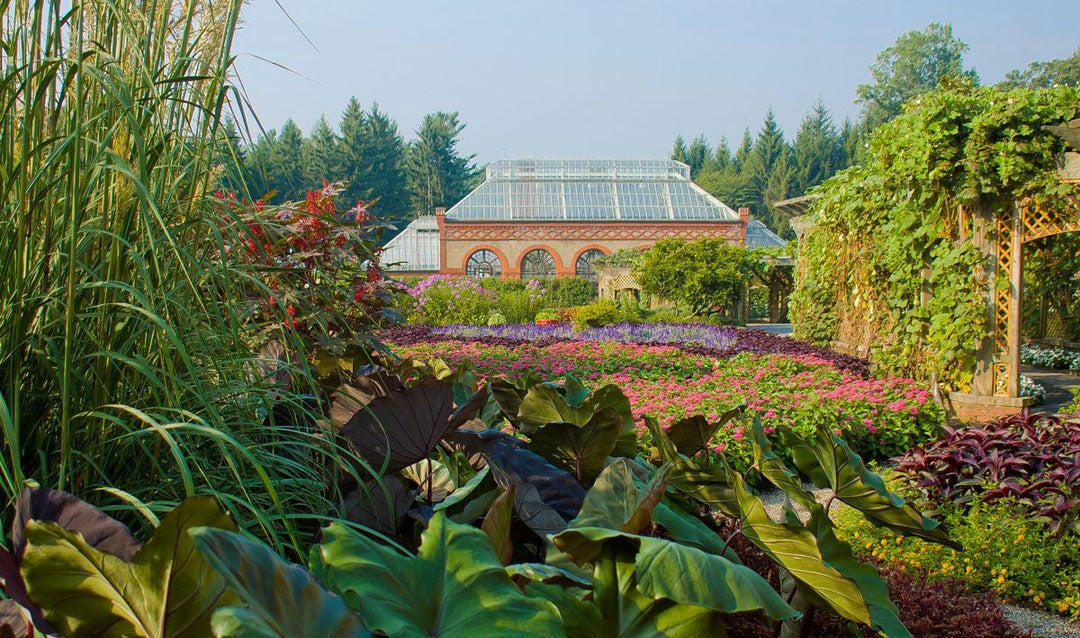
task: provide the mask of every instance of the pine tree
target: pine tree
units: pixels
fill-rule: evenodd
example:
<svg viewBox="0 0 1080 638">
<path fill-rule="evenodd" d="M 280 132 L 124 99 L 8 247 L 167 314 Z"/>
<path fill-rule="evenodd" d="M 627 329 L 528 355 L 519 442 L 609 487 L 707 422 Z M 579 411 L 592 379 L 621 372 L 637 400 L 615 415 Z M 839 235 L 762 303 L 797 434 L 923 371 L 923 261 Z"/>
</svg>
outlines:
<svg viewBox="0 0 1080 638">
<path fill-rule="evenodd" d="M 819 101 L 804 118 L 794 141 L 794 157 L 793 194 L 801 195 L 830 177 L 843 166 L 843 151 L 841 138 L 834 125 L 831 115 L 823 102 Z"/>
<path fill-rule="evenodd" d="M 417 132 L 417 138 L 409 145 L 407 153 L 407 169 L 409 198 L 412 215 L 430 214 L 436 207 L 451 207 L 466 195 L 478 172 L 473 162 L 475 155 L 459 156 L 456 146 L 465 125 L 459 122 L 457 113 L 437 112 L 426 116 Z"/>
<path fill-rule="evenodd" d="M 350 191 L 357 199 L 369 202 L 378 197 L 378 202 L 373 210 L 384 220 L 398 222 L 406 220 L 410 209 L 405 168 L 406 147 L 398 131 L 397 123 L 385 113 L 381 112 L 376 102 L 363 119 L 356 151 L 360 159 L 352 178 L 355 189 L 351 184 Z"/>
<path fill-rule="evenodd" d="M 278 191 L 277 201 L 294 201 L 304 198 L 308 189 L 317 185 L 307 183 L 303 166 L 304 137 L 296 123 L 290 118 L 283 126 L 276 140 L 270 162 L 267 166 L 267 176 L 272 187 Z"/>
<path fill-rule="evenodd" d="M 742 139 L 739 147 L 736 151 L 734 158 L 734 168 L 741 172 L 753 153 L 753 140 L 749 128 L 745 128 Z"/>
<path fill-rule="evenodd" d="M 729 144 L 726 137 L 722 137 L 714 152 L 713 156 L 707 169 L 715 171 L 723 171 L 732 166 L 734 162 Z"/>
<path fill-rule="evenodd" d="M 688 154 L 685 140 L 681 134 L 676 137 L 671 154 L 671 159 L 685 164 L 688 163 Z"/>
<path fill-rule="evenodd" d="M 690 167 L 691 177 L 695 176 L 702 171 L 712 154 L 712 150 L 703 134 L 699 134 L 691 143 L 686 155 L 686 162 Z"/>
<path fill-rule="evenodd" d="M 304 180 L 309 188 L 314 188 L 321 185 L 323 181 L 333 182 L 345 178 L 340 146 L 340 140 L 323 115 L 315 123 L 308 139 L 304 141 L 303 165 Z"/>
</svg>

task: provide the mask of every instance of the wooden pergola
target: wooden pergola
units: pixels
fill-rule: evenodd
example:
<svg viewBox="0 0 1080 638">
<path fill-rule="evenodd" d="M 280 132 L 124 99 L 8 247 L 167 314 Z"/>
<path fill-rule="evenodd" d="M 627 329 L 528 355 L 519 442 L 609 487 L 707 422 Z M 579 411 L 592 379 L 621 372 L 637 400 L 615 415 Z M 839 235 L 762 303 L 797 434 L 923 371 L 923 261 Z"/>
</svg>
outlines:
<svg viewBox="0 0 1080 638">
<path fill-rule="evenodd" d="M 993 258 L 994 271 L 989 278 L 989 297 L 992 309 L 992 335 L 979 350 L 972 390 L 973 395 L 1015 398 L 1019 393 L 1024 244 L 1041 238 L 1080 230 L 1080 188 L 1059 196 L 1051 203 L 1040 204 L 1031 199 L 1022 200 L 1014 206 L 1011 218 L 997 218 Z M 1080 185 L 1080 124 L 1080 123 L 1078 118 L 1062 126 L 1043 127 L 1064 139 L 1074 151 L 1065 153 L 1060 160 L 1058 173 L 1061 183 Z M 1001 287 L 996 285 L 998 274 L 1009 274 L 1009 286 Z M 990 242 L 983 238 L 984 250 L 990 247 Z"/>
<path fill-rule="evenodd" d="M 1045 129 L 1063 138 L 1073 151 L 1064 153 L 1059 160 L 1058 173 L 1060 182 L 1079 186 L 1049 202 L 1026 199 L 1016 202 L 1010 216 L 996 216 L 988 206 L 960 211 L 971 221 L 974 232 L 972 239 L 986 255 L 984 277 L 987 287 L 987 335 L 977 352 L 971 392 L 949 395 L 955 412 L 981 417 L 1014 412 L 1030 404 L 1030 400 L 1019 397 L 1024 244 L 1051 236 L 1080 230 L 1080 118 L 1061 126 L 1046 126 Z M 800 237 L 810 224 L 806 215 L 816 205 L 817 193 L 775 203 L 773 207 L 793 216 L 792 225 Z M 1008 276 L 1008 286 L 997 285 L 1002 276 Z"/>
</svg>

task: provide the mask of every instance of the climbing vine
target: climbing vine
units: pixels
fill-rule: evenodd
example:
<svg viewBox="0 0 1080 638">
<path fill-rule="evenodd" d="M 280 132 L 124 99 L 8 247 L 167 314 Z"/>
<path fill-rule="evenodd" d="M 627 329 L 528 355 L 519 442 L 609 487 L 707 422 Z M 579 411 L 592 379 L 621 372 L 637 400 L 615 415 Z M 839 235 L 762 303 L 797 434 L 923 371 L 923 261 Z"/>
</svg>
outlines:
<svg viewBox="0 0 1080 638">
<path fill-rule="evenodd" d="M 976 242 L 980 233 L 993 232 L 993 220 L 1011 214 L 1013 203 L 1024 196 L 1050 200 L 1068 188 L 1055 181 L 1053 156 L 1064 148 L 1060 141 L 1040 127 L 1070 120 L 1080 115 L 1080 90 L 1069 88 L 1006 91 L 990 87 L 951 86 L 924 95 L 908 104 L 903 114 L 874 132 L 865 162 L 838 174 L 819 187 L 822 197 L 800 251 L 797 280 L 791 303 L 796 335 L 818 343 L 840 343 L 867 352 L 884 372 L 937 380 L 946 391 L 970 386 L 976 349 L 989 332 L 986 292 L 989 288 L 984 254 Z"/>
</svg>

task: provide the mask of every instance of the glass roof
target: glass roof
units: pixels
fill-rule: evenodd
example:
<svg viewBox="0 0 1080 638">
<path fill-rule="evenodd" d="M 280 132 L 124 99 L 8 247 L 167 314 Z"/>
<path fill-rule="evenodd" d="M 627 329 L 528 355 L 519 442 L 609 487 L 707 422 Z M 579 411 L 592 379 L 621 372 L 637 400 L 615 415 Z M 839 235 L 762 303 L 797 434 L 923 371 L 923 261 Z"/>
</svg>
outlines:
<svg viewBox="0 0 1080 638">
<path fill-rule="evenodd" d="M 787 242 L 780 237 L 768 228 L 765 224 L 758 220 L 752 219 L 748 224 L 746 233 L 745 244 L 746 248 L 785 247 Z"/>
<path fill-rule="evenodd" d="M 577 221 L 608 220 L 689 221 L 739 221 L 737 213 L 690 181 L 688 166 L 672 160 L 523 160 L 499 160 L 486 167 L 486 181 L 445 213 L 448 221 L 566 220 Z"/>
<path fill-rule="evenodd" d="M 437 220 L 432 214 L 413 220 L 405 229 L 386 244 L 381 255 L 381 261 L 389 272 L 439 271 L 440 267 L 440 250 Z"/>
</svg>

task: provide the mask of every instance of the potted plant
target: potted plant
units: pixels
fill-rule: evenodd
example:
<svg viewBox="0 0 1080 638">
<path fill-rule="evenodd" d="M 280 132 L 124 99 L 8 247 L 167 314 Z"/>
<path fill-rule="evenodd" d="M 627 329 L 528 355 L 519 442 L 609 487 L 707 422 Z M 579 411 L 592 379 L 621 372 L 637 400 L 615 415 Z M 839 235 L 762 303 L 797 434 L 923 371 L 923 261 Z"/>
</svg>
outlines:
<svg viewBox="0 0 1080 638">
<path fill-rule="evenodd" d="M 554 310 L 548 309 L 542 309 L 537 313 L 535 321 L 536 325 L 547 325 L 556 324 L 560 321 L 558 315 Z"/>
</svg>

